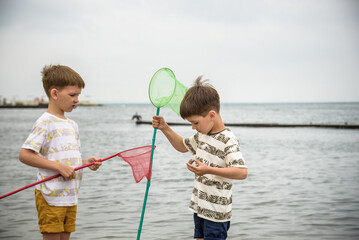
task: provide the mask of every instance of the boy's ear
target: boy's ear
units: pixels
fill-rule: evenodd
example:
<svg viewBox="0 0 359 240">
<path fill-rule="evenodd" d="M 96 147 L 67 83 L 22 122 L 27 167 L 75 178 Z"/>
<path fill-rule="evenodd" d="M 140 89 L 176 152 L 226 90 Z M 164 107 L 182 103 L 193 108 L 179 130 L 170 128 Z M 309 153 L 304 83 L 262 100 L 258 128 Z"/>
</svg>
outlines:
<svg viewBox="0 0 359 240">
<path fill-rule="evenodd" d="M 52 99 L 57 100 L 58 96 L 58 90 L 56 88 L 52 88 L 50 91 L 50 95 Z"/>
<path fill-rule="evenodd" d="M 209 111 L 210 118 L 213 119 L 215 118 L 216 114 L 217 113 L 213 110 Z"/>
</svg>

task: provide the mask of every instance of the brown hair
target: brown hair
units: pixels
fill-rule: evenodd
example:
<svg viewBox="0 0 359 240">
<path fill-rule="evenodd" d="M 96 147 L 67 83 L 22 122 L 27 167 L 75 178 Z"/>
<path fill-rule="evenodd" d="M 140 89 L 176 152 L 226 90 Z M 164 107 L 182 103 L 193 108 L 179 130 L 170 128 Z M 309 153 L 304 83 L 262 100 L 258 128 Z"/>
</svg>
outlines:
<svg viewBox="0 0 359 240">
<path fill-rule="evenodd" d="M 42 75 L 42 81 L 44 89 L 48 97 L 50 98 L 50 93 L 51 89 L 56 88 L 60 90 L 67 86 L 77 86 L 81 88 L 85 88 L 85 83 L 79 74 L 69 67 L 68 66 L 58 65 L 45 65 L 41 73 Z"/>
<path fill-rule="evenodd" d="M 203 116 L 203 117 L 207 115 L 209 111 L 213 110 L 219 113 L 220 109 L 220 98 L 218 93 L 214 87 L 208 83 L 208 80 L 202 80 L 202 76 L 200 76 L 195 80 L 195 84 L 192 87 L 188 89 L 181 103 L 180 108 L 180 114 L 183 119 L 195 115 L 199 115 Z"/>
</svg>

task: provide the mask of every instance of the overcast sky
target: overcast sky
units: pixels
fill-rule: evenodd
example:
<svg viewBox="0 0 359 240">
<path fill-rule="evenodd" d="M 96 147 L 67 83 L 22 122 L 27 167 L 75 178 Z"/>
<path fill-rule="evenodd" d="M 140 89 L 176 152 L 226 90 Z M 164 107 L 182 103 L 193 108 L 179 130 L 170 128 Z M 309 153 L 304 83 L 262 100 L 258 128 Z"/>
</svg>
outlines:
<svg viewBox="0 0 359 240">
<path fill-rule="evenodd" d="M 339 0 L 200 0 L 85 0 L 63 0 L 59 1 L 45 0 L 0 0 L 0 97 L 26 99 L 45 96 L 41 83 L 41 68 L 47 64 L 61 64 L 70 66 L 82 76 L 87 84 L 80 98 L 100 102 L 148 102 L 148 85 L 153 74 L 162 67 L 171 68 L 180 82 L 190 87 L 198 74 L 208 78 L 220 93 L 222 102 L 289 102 L 334 101 L 359 101 L 359 1 Z"/>
</svg>

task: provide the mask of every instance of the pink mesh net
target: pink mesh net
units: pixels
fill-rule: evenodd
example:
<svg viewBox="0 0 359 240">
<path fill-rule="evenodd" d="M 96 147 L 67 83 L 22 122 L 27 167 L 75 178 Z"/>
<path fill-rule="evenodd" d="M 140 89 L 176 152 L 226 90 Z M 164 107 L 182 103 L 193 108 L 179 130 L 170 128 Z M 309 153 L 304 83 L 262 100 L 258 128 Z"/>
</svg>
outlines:
<svg viewBox="0 0 359 240">
<path fill-rule="evenodd" d="M 151 180 L 152 171 L 151 170 L 151 152 L 152 146 L 145 146 L 141 147 L 135 148 L 121 152 L 117 155 L 120 157 L 130 165 L 132 169 L 133 175 L 137 184 L 139 182 L 145 177 L 149 180 Z"/>
</svg>

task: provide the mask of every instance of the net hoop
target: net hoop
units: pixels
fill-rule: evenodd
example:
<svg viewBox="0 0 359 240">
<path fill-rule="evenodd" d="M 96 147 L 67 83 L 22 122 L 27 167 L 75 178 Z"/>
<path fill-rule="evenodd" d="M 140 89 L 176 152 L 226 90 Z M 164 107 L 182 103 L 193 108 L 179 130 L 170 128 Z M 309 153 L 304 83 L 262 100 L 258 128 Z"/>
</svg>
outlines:
<svg viewBox="0 0 359 240">
<path fill-rule="evenodd" d="M 156 73 L 152 76 L 148 90 L 149 96 L 151 102 L 155 107 L 160 108 L 167 105 L 171 100 L 176 91 L 176 85 L 177 87 L 176 81 L 177 81 L 174 74 L 172 70 L 168 68 L 162 68 L 155 72 Z M 152 91 L 151 91 L 153 88 L 153 83 L 154 85 L 157 78 L 162 72 L 166 72 L 169 76 L 170 79 L 174 82 L 172 92 L 170 96 L 166 98 L 166 101 L 162 102 L 159 104 L 154 101 L 153 100 Z"/>
<path fill-rule="evenodd" d="M 146 146 L 138 147 L 126 150 L 119 153 L 118 154 L 119 157 L 124 158 L 128 158 L 136 156 L 140 156 L 150 153 L 151 151 L 152 146 L 150 145 Z M 140 154 L 130 155 L 132 156 L 126 156 L 125 154 L 129 152 L 133 152 L 139 149 L 146 149 L 146 151 Z"/>
</svg>

